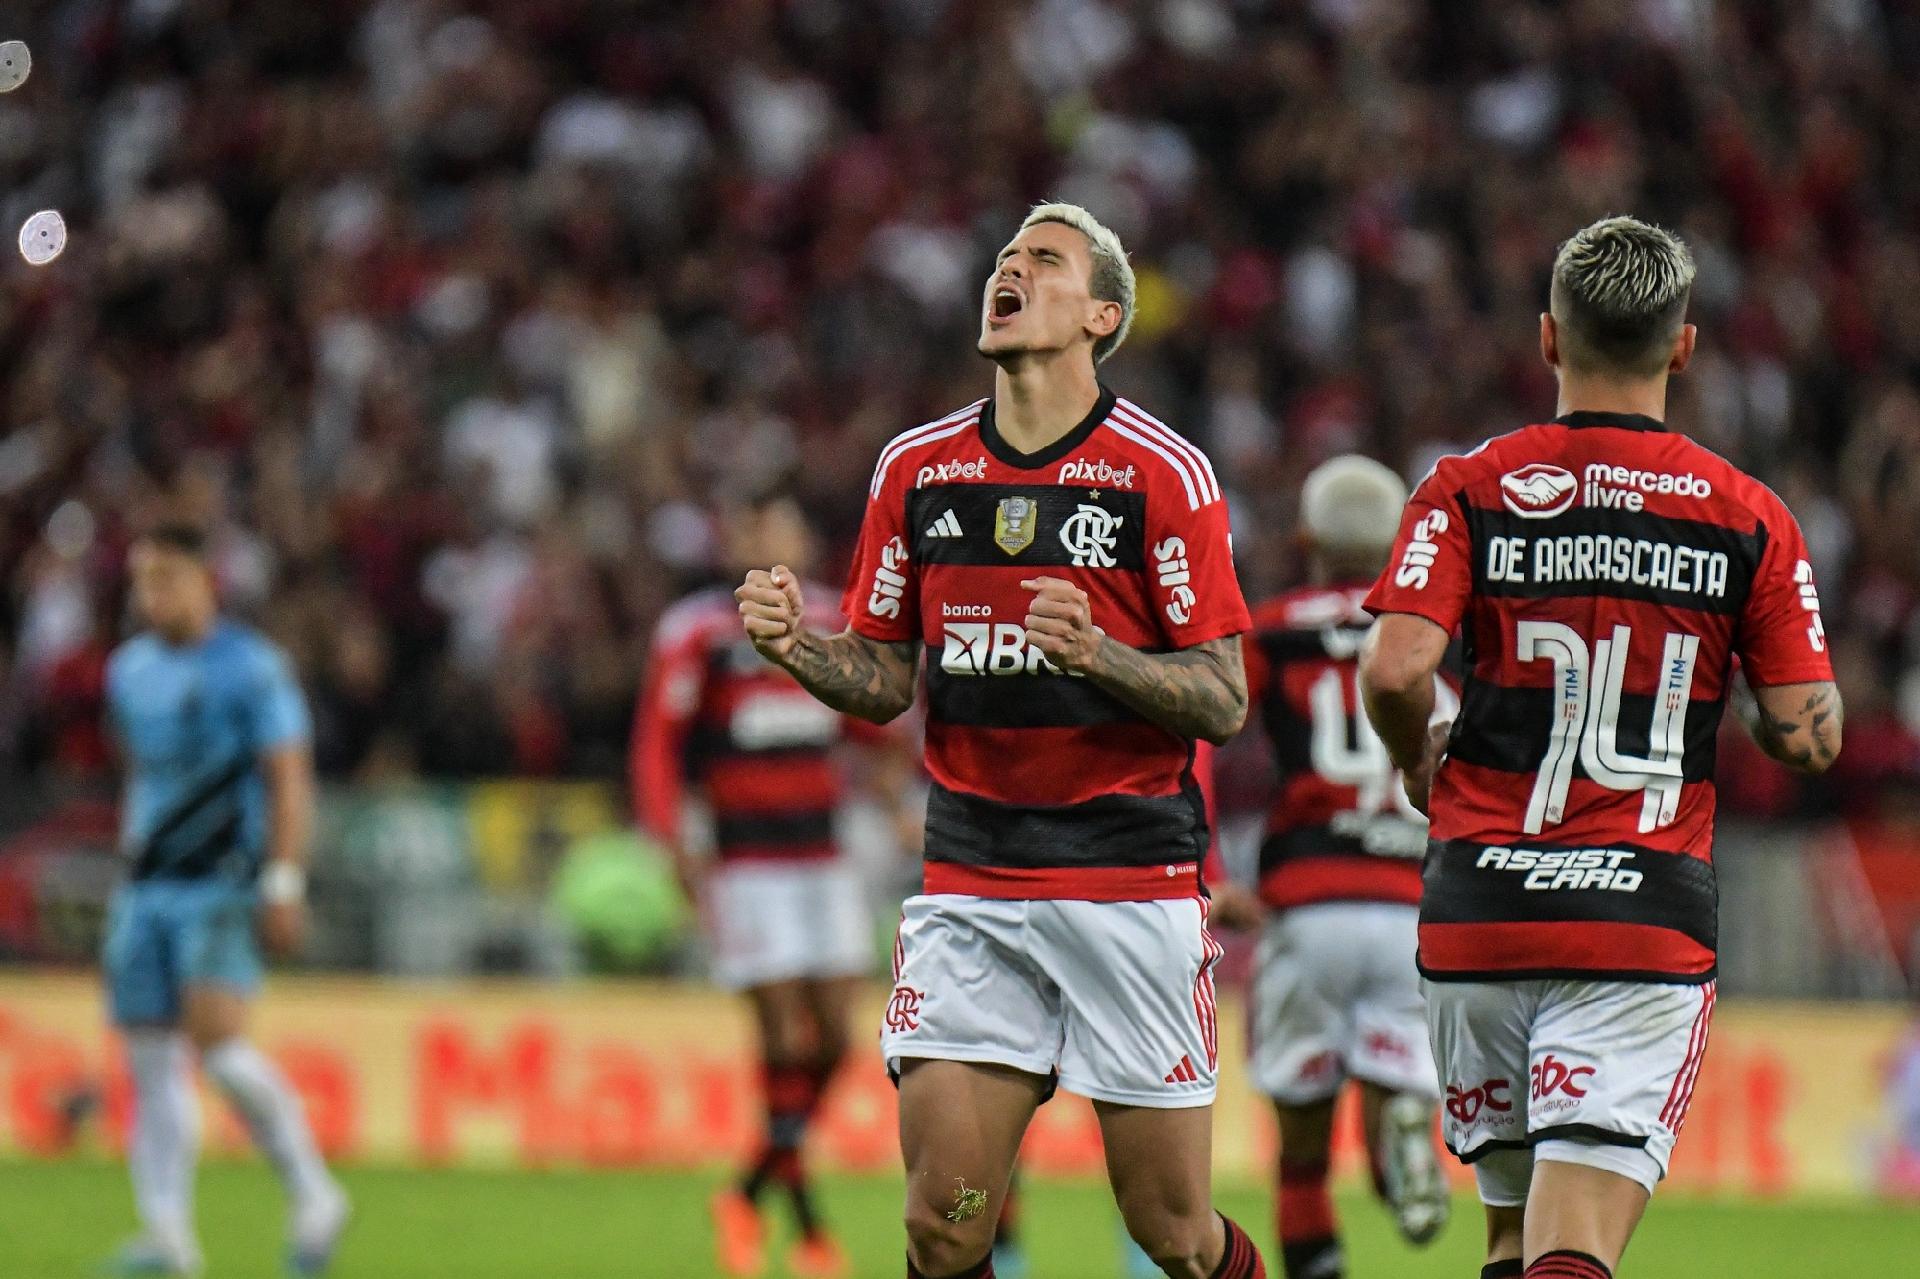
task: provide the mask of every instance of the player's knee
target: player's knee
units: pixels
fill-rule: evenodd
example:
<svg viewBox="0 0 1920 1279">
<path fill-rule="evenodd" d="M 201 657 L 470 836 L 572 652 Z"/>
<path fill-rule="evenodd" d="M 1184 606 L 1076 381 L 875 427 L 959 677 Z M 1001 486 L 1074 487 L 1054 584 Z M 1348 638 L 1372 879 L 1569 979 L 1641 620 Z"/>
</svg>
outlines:
<svg viewBox="0 0 1920 1279">
<path fill-rule="evenodd" d="M 1122 1210 L 1129 1235 L 1156 1264 L 1169 1271 L 1198 1268 L 1209 1258 L 1215 1239 L 1218 1219 L 1209 1205 L 1191 1206 L 1161 1202 L 1122 1204 Z"/>
<path fill-rule="evenodd" d="M 954 1221 L 955 1214 L 913 1196 L 909 1201 L 904 1220 L 910 1253 L 919 1270 L 928 1275 L 944 1275 L 958 1273 L 977 1263 L 992 1248 L 993 1226 L 998 1212 L 983 1209 L 975 1216 Z"/>
</svg>

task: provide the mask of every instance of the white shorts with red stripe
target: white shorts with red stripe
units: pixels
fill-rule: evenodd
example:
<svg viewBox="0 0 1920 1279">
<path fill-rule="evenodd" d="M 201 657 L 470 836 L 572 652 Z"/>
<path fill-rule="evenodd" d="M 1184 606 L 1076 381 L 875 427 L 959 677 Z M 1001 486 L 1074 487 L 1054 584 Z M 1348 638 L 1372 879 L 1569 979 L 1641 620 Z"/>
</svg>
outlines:
<svg viewBox="0 0 1920 1279">
<path fill-rule="evenodd" d="M 1094 1100 L 1172 1109 L 1208 1105 L 1215 1099 L 1218 1051 L 1213 970 L 1222 950 L 1206 929 L 1207 903 L 1197 898 L 1145 901 L 1009 900 L 936 893 L 906 900 L 895 955 L 895 984 L 881 1034 L 888 1069 L 897 1073 L 902 1060 L 924 1059 L 1001 1064 L 1038 1075 L 1057 1075 L 1060 1086 Z"/>
<path fill-rule="evenodd" d="M 1716 986 L 1562 979 L 1501 982 L 1423 982 L 1432 1041 L 1443 1087 L 1443 1135 L 1450 1151 L 1475 1168 L 1483 1202 L 1501 1207 L 1524 1204 L 1534 1159 L 1573 1163 L 1609 1170 L 1641 1183 L 1649 1192 L 1664 1177 L 1704 1060 Z"/>
<path fill-rule="evenodd" d="M 1255 1088 L 1284 1105 L 1309 1106 L 1334 1098 L 1349 1078 L 1394 1091 L 1433 1099 L 1439 1092 L 1416 965 L 1417 908 L 1394 903 L 1340 902 L 1297 907 L 1269 918 L 1261 938 L 1250 1005 L 1253 1028 L 1251 1067 Z"/>
</svg>

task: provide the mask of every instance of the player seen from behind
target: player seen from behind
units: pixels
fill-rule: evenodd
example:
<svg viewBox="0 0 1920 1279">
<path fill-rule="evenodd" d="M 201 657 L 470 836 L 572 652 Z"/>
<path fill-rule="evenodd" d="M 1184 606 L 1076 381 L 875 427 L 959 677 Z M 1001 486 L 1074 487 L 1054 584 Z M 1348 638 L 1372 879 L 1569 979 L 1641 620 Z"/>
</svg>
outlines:
<svg viewBox="0 0 1920 1279">
<path fill-rule="evenodd" d="M 835 814 L 846 794 L 840 751 L 850 731 L 873 742 L 876 730 L 827 708 L 758 654 L 741 632 L 735 604 L 724 587 L 690 594 L 667 611 L 658 627 L 634 726 L 632 776 L 635 809 L 647 831 L 670 850 L 689 899 L 698 904 L 713 941 L 715 975 L 721 983 L 744 991 L 753 1009 L 762 1057 L 768 1131 L 740 1183 L 717 1194 L 712 1205 L 721 1272 L 757 1275 L 764 1264 L 764 1232 L 758 1205 L 767 1189 L 780 1187 L 791 1203 L 801 1233 L 787 1261 L 796 1276 L 831 1276 L 846 1272 L 844 1254 L 819 1217 L 803 1162 L 804 1136 L 845 1053 L 852 990 L 873 960 L 872 921 L 857 870 L 843 858 L 835 837 Z M 768 490 L 725 512 L 730 566 L 783 562 L 803 574 L 812 560 L 814 537 L 792 496 Z M 686 840 L 686 799 L 697 795 L 711 818 L 711 865 Z M 809 620 L 838 630 L 839 619 L 827 608 Z M 869 778 L 886 777 L 895 761 L 873 760 Z"/>
<path fill-rule="evenodd" d="M 276 1066 L 247 1039 L 247 1021 L 263 975 L 255 928 L 278 952 L 291 952 L 304 931 L 304 869 L 314 801 L 308 712 L 283 654 L 257 632 L 220 615 L 202 533 L 192 527 L 168 525 L 149 531 L 131 547 L 133 603 L 148 628 L 116 649 L 107 670 L 107 703 L 128 771 L 121 832 L 129 876 L 110 902 L 103 961 L 112 1018 L 124 1036 L 136 1109 L 128 1153 L 141 1231 L 110 1263 L 118 1274 L 193 1275 L 202 1267 L 192 1212 L 199 1129 L 192 1058 L 227 1098 L 278 1175 L 289 1198 L 289 1267 L 300 1274 L 324 1270 L 348 1218 L 347 1200 L 319 1157 L 300 1101 Z"/>
<path fill-rule="evenodd" d="M 1277 781 L 1261 847 L 1259 893 L 1270 914 L 1258 952 L 1252 998 L 1254 1084 L 1276 1103 L 1280 1134 L 1278 1229 L 1288 1279 L 1337 1279 L 1346 1272 L 1327 1178 L 1335 1103 L 1348 1080 L 1359 1087 L 1363 1126 L 1374 1182 L 1407 1239 L 1422 1245 L 1438 1235 L 1450 1202 L 1431 1137 L 1438 1088 L 1414 957 L 1426 819 L 1410 804 L 1385 748 L 1361 711 L 1356 680 L 1359 650 L 1370 622 L 1360 603 L 1386 559 L 1407 490 L 1397 475 L 1372 459 L 1346 455 L 1323 464 L 1306 479 L 1299 517 L 1310 582 L 1255 608 L 1246 657 L 1249 693 L 1269 736 Z M 1446 684 L 1435 681 L 1438 713 L 1451 720 L 1457 702 Z"/>
<path fill-rule="evenodd" d="M 1611 1274 L 1670 1159 L 1698 1077 L 1714 1002 L 1716 895 L 1712 863 L 1714 734 L 1738 664 L 1758 704 L 1751 728 L 1769 755 L 1807 773 L 1825 770 L 1841 748 L 1841 716 L 1805 545 L 1794 517 L 1770 490 L 1664 424 L 1668 377 L 1686 368 L 1696 336 L 1684 319 L 1695 266 L 1677 237 L 1632 218 L 1609 218 L 1577 232 L 1557 253 L 1540 345 L 1559 382 L 1558 416 L 1439 462 L 1409 501 L 1390 561 L 1366 604 L 1380 616 L 1361 661 L 1365 704 L 1413 799 L 1432 814 L 1418 937 L 1450 1149 L 1474 1167 L 1489 1221 L 1486 1275 L 1597 1279 Z M 1430 730 L 1436 668 L 1456 628 L 1465 644 L 1467 676 L 1452 734 Z"/>
<path fill-rule="evenodd" d="M 1225 502 L 1207 459 L 1167 427 L 1098 383 L 1095 366 L 1121 343 L 1133 311 L 1134 277 L 1116 237 L 1080 207 L 1036 207 L 1000 254 L 984 290 L 979 350 L 997 365 L 992 397 L 897 437 L 880 452 L 844 608 L 848 630 L 826 638 L 804 628 L 803 592 L 789 565 L 752 572 L 736 593 L 745 627 L 760 649 L 833 708 L 884 723 L 913 703 L 922 645 L 928 647 L 926 761 L 930 779 L 924 892 L 906 902 L 882 1050 L 899 1079 L 909 1275 L 989 1277 L 992 1232 L 1022 1133 L 1056 1083 L 1094 1099 L 1117 1200 L 1130 1233 L 1169 1276 L 1236 1279 L 1264 1273 L 1247 1235 L 1211 1209 L 1210 1144 L 1217 1055 L 1212 968 L 1217 959 L 1199 873 L 1209 834 L 1191 767 L 1196 740 L 1224 741 L 1241 727 L 1247 707 L 1239 638 L 1249 621 L 1233 570 Z"/>
</svg>

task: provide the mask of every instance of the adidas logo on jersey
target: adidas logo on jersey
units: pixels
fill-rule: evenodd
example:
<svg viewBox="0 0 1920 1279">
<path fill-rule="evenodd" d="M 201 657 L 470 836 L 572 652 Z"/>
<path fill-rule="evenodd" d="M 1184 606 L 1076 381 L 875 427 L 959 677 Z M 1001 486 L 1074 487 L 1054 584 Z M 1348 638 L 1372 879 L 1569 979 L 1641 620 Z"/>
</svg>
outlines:
<svg viewBox="0 0 1920 1279">
<path fill-rule="evenodd" d="M 954 510 L 949 508 L 925 531 L 928 538 L 955 538 L 963 536 L 963 532 Z"/>
</svg>

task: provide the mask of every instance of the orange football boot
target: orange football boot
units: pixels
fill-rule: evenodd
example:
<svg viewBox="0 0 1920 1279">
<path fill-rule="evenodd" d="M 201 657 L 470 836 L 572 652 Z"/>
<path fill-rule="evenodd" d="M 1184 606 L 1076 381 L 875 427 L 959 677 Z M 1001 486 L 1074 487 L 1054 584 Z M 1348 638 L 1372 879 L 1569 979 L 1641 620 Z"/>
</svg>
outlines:
<svg viewBox="0 0 1920 1279">
<path fill-rule="evenodd" d="M 710 1200 L 710 1211 L 715 1231 L 716 1258 L 721 1272 L 726 1275 L 745 1277 L 758 1276 L 764 1268 L 763 1224 L 753 1203 L 736 1189 L 728 1188 L 716 1192 Z"/>
</svg>

